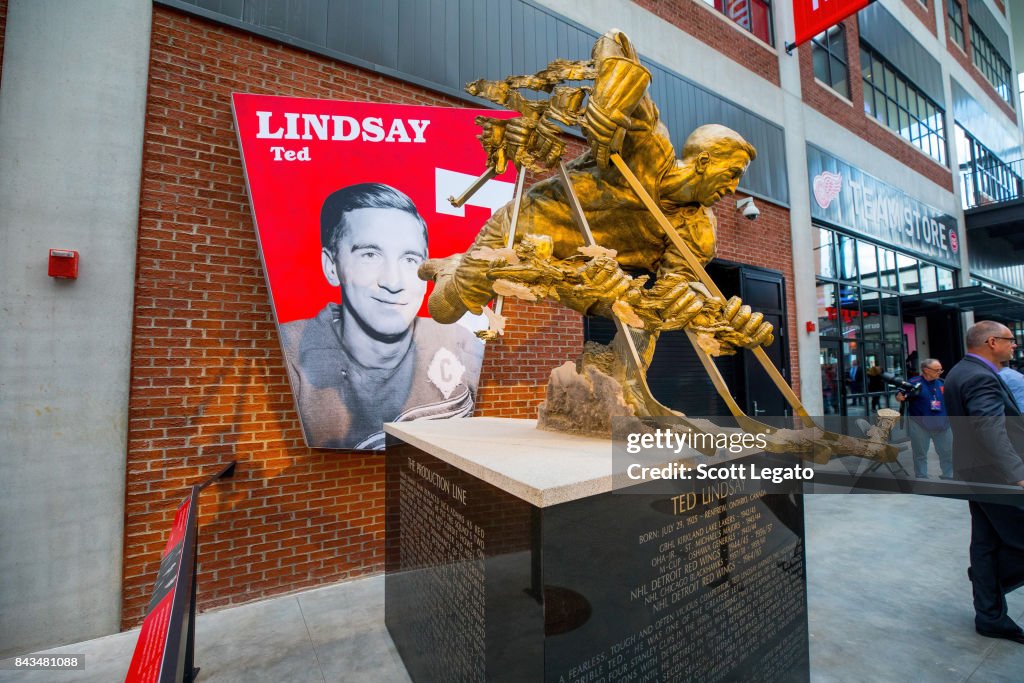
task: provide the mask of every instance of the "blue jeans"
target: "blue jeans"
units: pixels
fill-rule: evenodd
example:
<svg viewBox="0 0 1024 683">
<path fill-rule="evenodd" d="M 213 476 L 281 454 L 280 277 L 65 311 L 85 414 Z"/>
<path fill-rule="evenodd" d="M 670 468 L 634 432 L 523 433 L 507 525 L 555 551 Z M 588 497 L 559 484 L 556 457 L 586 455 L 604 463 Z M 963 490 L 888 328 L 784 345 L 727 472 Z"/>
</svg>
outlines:
<svg viewBox="0 0 1024 683">
<path fill-rule="evenodd" d="M 948 427 L 943 431 L 931 432 L 922 427 L 910 416 L 909 423 L 909 434 L 913 454 L 915 478 L 927 478 L 927 458 L 930 442 L 934 443 L 937 454 L 938 453 L 941 472 L 944 478 L 953 478 L 952 455 L 952 432 Z"/>
</svg>

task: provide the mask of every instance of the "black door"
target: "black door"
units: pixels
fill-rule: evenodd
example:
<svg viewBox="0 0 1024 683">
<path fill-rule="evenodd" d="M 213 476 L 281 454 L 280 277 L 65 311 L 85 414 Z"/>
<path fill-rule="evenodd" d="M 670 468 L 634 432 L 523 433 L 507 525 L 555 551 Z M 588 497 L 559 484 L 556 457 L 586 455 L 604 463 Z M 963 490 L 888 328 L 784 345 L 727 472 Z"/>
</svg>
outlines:
<svg viewBox="0 0 1024 683">
<path fill-rule="evenodd" d="M 931 355 L 942 363 L 944 368 L 950 368 L 963 357 L 963 336 L 960 313 L 956 310 L 940 310 L 928 313 L 927 318 L 928 336 Z"/>
<path fill-rule="evenodd" d="M 730 415 L 727 406 L 717 393 L 684 331 L 662 333 L 647 377 L 651 391 L 660 402 L 693 417 Z M 766 351 L 788 379 L 788 341 L 785 324 L 784 281 L 780 273 L 742 265 L 715 261 L 707 266 L 707 270 L 726 297 L 738 295 L 753 308 L 765 314 L 765 319 L 776 327 L 776 341 Z M 741 350 L 737 355 L 717 357 L 714 361 L 738 404 L 751 416 L 756 409 L 763 416 L 789 415 L 784 399 L 750 352 Z M 585 322 L 585 339 L 608 344 L 614 334 L 614 324 L 608 320 L 588 317 Z"/>
<path fill-rule="evenodd" d="M 788 330 L 786 324 L 786 310 L 784 279 L 781 273 L 745 266 L 740 268 L 740 295 L 744 302 L 765 315 L 765 321 L 773 325 L 775 332 L 775 342 L 764 349 L 768 356 L 785 379 L 789 381 L 788 346 Z M 751 352 L 743 352 L 743 368 L 745 383 L 746 410 L 749 415 L 775 417 L 792 414 L 791 409 L 767 372 Z"/>
</svg>

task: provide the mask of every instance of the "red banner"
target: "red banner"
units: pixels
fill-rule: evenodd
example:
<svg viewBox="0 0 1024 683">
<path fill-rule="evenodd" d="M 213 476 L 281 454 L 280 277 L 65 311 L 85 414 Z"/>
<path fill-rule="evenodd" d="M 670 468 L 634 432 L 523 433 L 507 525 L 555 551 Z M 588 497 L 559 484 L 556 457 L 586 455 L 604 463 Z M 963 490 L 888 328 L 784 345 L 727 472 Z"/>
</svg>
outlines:
<svg viewBox="0 0 1024 683">
<path fill-rule="evenodd" d="M 459 195 L 486 170 L 486 156 L 478 140 L 477 115 L 508 118 L 516 114 L 489 110 L 321 100 L 236 93 L 233 97 L 235 118 L 261 253 L 291 383 L 307 444 L 312 447 L 366 450 L 383 448 L 382 422 L 472 415 L 484 344 L 469 331 L 488 327 L 482 315 L 443 326 L 428 318 L 426 298 L 431 288 L 415 275 L 425 257 L 444 257 L 467 249 L 492 213 L 512 199 L 514 168 L 487 183 L 462 208 L 454 209 L 446 198 Z"/>
<path fill-rule="evenodd" d="M 800 45 L 868 5 L 872 0 L 793 0 L 795 30 L 796 36 L 792 46 Z"/>
</svg>

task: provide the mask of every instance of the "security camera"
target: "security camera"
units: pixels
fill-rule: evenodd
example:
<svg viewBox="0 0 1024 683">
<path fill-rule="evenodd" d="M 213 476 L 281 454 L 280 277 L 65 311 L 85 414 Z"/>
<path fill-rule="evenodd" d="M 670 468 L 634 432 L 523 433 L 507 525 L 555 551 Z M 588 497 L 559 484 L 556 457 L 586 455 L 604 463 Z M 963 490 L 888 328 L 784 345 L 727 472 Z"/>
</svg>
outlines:
<svg viewBox="0 0 1024 683">
<path fill-rule="evenodd" d="M 737 201 L 736 206 L 736 210 L 742 213 L 743 217 L 751 221 L 756 219 L 760 216 L 760 211 L 754 203 L 754 199 L 749 197 Z"/>
</svg>

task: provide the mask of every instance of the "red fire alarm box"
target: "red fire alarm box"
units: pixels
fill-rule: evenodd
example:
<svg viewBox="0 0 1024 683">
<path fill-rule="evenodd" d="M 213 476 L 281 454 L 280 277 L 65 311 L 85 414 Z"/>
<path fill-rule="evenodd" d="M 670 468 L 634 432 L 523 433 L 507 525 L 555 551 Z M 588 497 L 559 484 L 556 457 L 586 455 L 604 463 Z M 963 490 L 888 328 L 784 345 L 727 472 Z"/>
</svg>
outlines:
<svg viewBox="0 0 1024 683">
<path fill-rule="evenodd" d="M 79 253 L 73 250 L 50 249 L 49 254 L 48 275 L 55 278 L 76 279 L 78 274 Z"/>
</svg>

